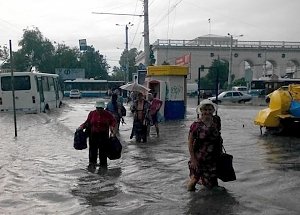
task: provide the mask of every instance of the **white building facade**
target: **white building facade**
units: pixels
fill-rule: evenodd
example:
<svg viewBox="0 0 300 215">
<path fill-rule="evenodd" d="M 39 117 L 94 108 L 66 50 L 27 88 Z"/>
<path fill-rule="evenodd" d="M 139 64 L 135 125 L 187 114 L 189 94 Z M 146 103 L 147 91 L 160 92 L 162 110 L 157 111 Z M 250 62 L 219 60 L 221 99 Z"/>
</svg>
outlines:
<svg viewBox="0 0 300 215">
<path fill-rule="evenodd" d="M 189 67 L 189 74 L 186 80 L 191 83 L 195 82 L 198 78 L 198 69 L 203 65 L 208 68 L 216 58 L 231 65 L 231 74 L 234 74 L 235 80 L 240 78 L 253 79 L 257 79 L 261 77 L 276 75 L 279 77 L 300 78 L 300 42 L 272 41 L 240 41 L 231 37 L 222 37 L 214 35 L 206 35 L 208 36 L 199 37 L 193 40 L 158 40 L 153 44 L 153 49 L 156 61 L 154 65 L 161 65 L 167 63 L 172 65 L 176 65 L 176 59 L 189 55 L 189 62 L 186 62 Z M 137 65 L 144 62 L 144 53 L 141 53 L 136 59 Z M 204 76 L 207 74 L 207 70 L 206 70 L 200 74 Z"/>
</svg>

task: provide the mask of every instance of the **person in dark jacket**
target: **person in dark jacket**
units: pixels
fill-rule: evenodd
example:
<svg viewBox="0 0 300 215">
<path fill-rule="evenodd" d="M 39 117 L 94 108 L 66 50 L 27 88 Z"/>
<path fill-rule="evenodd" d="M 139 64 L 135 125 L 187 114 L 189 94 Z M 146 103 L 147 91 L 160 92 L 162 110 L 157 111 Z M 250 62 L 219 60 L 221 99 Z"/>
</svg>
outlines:
<svg viewBox="0 0 300 215">
<path fill-rule="evenodd" d="M 105 106 L 104 101 L 100 100 L 102 101 L 97 101 L 95 105 L 96 109 L 90 112 L 86 120 L 78 129 L 89 129 L 89 167 L 95 167 L 97 163 L 97 159 L 99 154 L 100 166 L 107 167 L 107 144 L 109 144 L 109 137 L 111 132 L 111 137 L 116 135 L 115 131 L 116 121 L 113 115 L 108 111 L 104 110 Z"/>
<path fill-rule="evenodd" d="M 113 93 L 111 97 L 111 101 L 108 102 L 105 110 L 106 110 L 112 113 L 112 114 L 115 118 L 117 123 L 117 126 L 115 128 L 115 133 L 119 131 L 119 128 L 121 120 L 123 120 L 122 118 L 122 114 L 121 110 L 122 106 L 121 103 L 118 102 L 118 95 L 115 93 Z"/>
</svg>

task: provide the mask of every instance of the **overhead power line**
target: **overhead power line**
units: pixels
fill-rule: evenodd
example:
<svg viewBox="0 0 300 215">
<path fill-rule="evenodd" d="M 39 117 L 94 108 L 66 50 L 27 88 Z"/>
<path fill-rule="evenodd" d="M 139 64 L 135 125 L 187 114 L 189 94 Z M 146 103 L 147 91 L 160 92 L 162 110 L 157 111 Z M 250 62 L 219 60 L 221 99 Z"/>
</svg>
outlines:
<svg viewBox="0 0 300 215">
<path fill-rule="evenodd" d="M 145 15 L 143 14 L 133 14 L 119 13 L 114 13 L 100 12 L 92 12 L 92 14 L 100 14 L 113 15 L 117 15 L 132 16 L 137 16 L 141 17 Z"/>
</svg>

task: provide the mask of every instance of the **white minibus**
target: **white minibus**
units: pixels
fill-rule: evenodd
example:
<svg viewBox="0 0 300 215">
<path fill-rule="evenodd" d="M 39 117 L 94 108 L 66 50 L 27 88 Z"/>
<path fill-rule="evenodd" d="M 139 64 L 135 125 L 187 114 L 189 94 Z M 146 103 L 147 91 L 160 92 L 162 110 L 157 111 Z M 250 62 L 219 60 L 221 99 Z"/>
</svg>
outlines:
<svg viewBox="0 0 300 215">
<path fill-rule="evenodd" d="M 14 82 L 15 98 L 15 107 L 17 111 L 28 113 L 35 113 L 44 112 L 53 108 L 58 108 L 62 105 L 62 101 L 63 95 L 59 83 L 58 76 L 57 74 L 53 74 L 34 72 L 14 72 L 12 77 L 11 73 L 0 73 L 0 112 L 13 111 L 12 81 L 13 77 Z"/>
</svg>

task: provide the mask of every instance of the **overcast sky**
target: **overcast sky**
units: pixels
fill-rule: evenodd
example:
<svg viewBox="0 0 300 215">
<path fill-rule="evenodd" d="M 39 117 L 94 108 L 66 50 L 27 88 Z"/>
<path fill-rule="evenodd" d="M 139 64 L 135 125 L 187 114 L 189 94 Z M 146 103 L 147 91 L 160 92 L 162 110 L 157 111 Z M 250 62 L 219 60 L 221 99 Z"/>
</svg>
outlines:
<svg viewBox="0 0 300 215">
<path fill-rule="evenodd" d="M 129 23 L 135 24 L 129 27 L 128 33 L 129 37 L 129 48 L 136 48 L 143 51 L 143 17 L 135 16 L 100 15 L 91 12 L 143 14 L 143 0 L 17 0 L 0 0 L 0 46 L 8 45 L 8 41 L 12 39 L 14 51 L 18 49 L 17 44 L 23 34 L 23 29 L 37 27 L 46 38 L 73 47 L 79 44 L 78 39 L 86 39 L 88 44 L 93 46 L 105 56 L 110 67 L 119 66 L 118 61 L 125 46 L 125 25 Z M 173 0 L 149 0 L 150 44 L 159 39 L 191 39 L 211 33 L 216 35 L 225 36 L 229 33 L 233 35 L 245 35 L 238 40 L 253 40 L 300 41 L 300 0 Z"/>
</svg>

